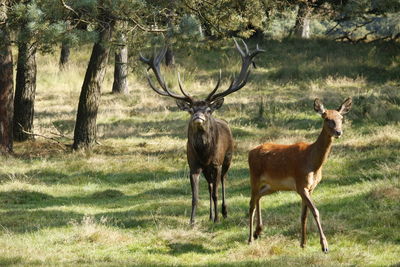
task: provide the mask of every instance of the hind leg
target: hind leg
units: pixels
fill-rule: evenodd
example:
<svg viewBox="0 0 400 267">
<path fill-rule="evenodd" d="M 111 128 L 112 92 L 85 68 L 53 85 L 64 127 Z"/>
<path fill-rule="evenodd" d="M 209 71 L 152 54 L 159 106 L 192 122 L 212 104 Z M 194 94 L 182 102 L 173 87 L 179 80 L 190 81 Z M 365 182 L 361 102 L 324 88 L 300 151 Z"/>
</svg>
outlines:
<svg viewBox="0 0 400 267">
<path fill-rule="evenodd" d="M 225 184 L 226 174 L 229 167 L 229 165 L 225 170 L 224 166 L 222 172 L 221 177 L 222 195 L 222 214 L 224 218 L 227 218 L 227 206 L 225 200 Z"/>
<path fill-rule="evenodd" d="M 261 211 L 260 201 L 262 196 L 270 194 L 271 194 L 275 191 L 272 191 L 268 185 L 263 185 L 265 186 L 261 187 L 259 194 L 260 195 L 257 201 L 256 200 L 256 205 L 257 223 L 256 230 L 255 230 L 253 235 L 254 239 L 257 239 L 260 235 L 263 230 L 264 227 L 263 227 Z"/>
</svg>

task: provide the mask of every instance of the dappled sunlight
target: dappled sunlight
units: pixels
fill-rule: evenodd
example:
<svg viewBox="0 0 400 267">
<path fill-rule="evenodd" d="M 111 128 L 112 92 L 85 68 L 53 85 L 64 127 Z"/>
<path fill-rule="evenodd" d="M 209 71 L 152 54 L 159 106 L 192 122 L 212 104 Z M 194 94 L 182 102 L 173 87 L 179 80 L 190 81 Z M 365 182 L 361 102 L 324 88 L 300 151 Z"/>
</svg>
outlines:
<svg viewBox="0 0 400 267">
<path fill-rule="evenodd" d="M 38 83 L 34 124 L 35 140 L 14 144 L 15 155 L 1 158 L 0 173 L 0 265 L 60 265 L 221 266 L 290 266 L 389 265 L 398 262 L 398 204 L 400 197 L 399 175 L 400 171 L 400 97 L 398 87 L 398 47 L 385 50 L 374 44 L 351 45 L 324 40 L 286 41 L 270 40 L 259 45 L 268 51 L 256 59 L 257 69 L 252 69 L 248 84 L 241 90 L 225 98 L 224 105 L 213 115 L 229 122 L 234 138 L 234 155 L 226 182 L 226 197 L 228 216 L 215 223 L 209 221 L 209 195 L 206 180 L 201 176 L 195 226 L 189 226 L 192 199 L 186 152 L 188 113 L 180 111 L 174 100 L 157 94 L 148 87 L 142 64 L 128 75 L 129 93 L 125 95 L 111 94 L 113 69 L 110 63 L 103 85 L 97 121 L 97 145 L 90 151 L 72 152 L 71 147 L 79 96 L 90 48 L 72 49 L 70 66 L 59 72 L 55 54 L 38 55 Z M 308 246 L 300 249 L 300 224 L 301 198 L 294 192 L 279 192 L 263 197 L 261 201 L 264 231 L 259 239 L 251 245 L 247 245 L 250 188 L 247 158 L 249 149 L 266 142 L 285 144 L 316 141 L 324 121 L 313 109 L 314 98 L 320 97 L 328 109 L 336 109 L 348 95 L 353 97 L 353 108 L 345 117 L 343 138 L 334 140 L 331 154 L 324 167 L 322 180 L 313 193 L 313 199 L 321 215 L 321 219 L 330 247 L 330 254 L 324 255 L 320 250 L 318 231 L 311 213 L 308 219 Z M 181 73 L 184 88 L 196 97 L 204 97 L 215 87 L 220 67 L 222 71 L 221 91 L 229 87 L 229 78 L 240 70 L 240 59 L 230 40 L 210 49 L 202 46 L 176 49 L 176 67 L 163 70 L 168 85 L 178 93 L 177 72 Z M 221 201 L 217 206 L 221 213 Z"/>
</svg>

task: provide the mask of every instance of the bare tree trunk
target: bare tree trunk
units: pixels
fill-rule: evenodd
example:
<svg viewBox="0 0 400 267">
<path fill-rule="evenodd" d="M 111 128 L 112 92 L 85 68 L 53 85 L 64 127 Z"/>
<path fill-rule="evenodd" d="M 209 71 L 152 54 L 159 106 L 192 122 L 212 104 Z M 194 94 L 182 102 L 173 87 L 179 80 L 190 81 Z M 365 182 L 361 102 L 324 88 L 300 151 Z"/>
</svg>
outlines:
<svg viewBox="0 0 400 267">
<path fill-rule="evenodd" d="M 166 66 L 173 66 L 175 63 L 175 59 L 173 51 L 172 46 L 173 45 L 171 41 L 172 38 L 174 33 L 173 32 L 175 21 L 175 11 L 176 5 L 175 0 L 170 0 L 169 2 L 167 23 L 168 25 L 169 31 L 166 36 L 167 52 L 166 50 L 165 62 Z"/>
<path fill-rule="evenodd" d="M 82 87 L 79 102 L 75 128 L 74 131 L 74 137 L 73 150 L 90 148 L 95 144 L 97 131 L 96 121 L 100 98 L 101 86 L 104 78 L 110 50 L 109 43 L 111 37 L 114 21 L 112 20 L 103 11 L 99 19 L 99 23 L 101 23 L 98 28 L 99 32 L 99 40 L 94 44 Z"/>
<path fill-rule="evenodd" d="M 12 128 L 13 114 L 13 62 L 11 45 L 10 40 L 10 34 L 7 22 L 7 13 L 10 3 L 9 1 L 2 1 L 0 4 L 0 71 L 0 154 L 8 154 L 13 152 L 13 132 Z"/>
<path fill-rule="evenodd" d="M 36 46 L 31 44 L 28 42 L 21 42 L 18 46 L 18 59 L 17 64 L 16 85 L 14 103 L 14 121 L 13 126 L 14 140 L 19 141 L 24 141 L 29 139 L 33 139 L 33 136 L 26 133 L 23 131 L 32 132 L 33 128 L 34 107 L 36 88 L 36 76 L 37 72 L 36 61 Z"/>
<path fill-rule="evenodd" d="M 127 47 L 125 34 L 121 33 L 120 36 L 120 43 L 115 52 L 114 79 L 112 90 L 112 93 L 125 94 L 129 93 L 128 92 L 128 83 L 127 79 L 128 71 L 128 49 Z"/>
<path fill-rule="evenodd" d="M 13 113 L 13 63 L 11 46 L 9 40 L 9 33 L 7 28 L 7 24 L 3 23 L 4 24 L 0 24 L 0 40 L 2 40 L 0 43 L 0 154 L 7 154 L 13 151 L 13 133 L 12 129 Z M 0 22 L 2 21 L 0 18 Z"/>
<path fill-rule="evenodd" d="M 312 7 L 307 3 L 302 2 L 299 4 L 299 8 L 298 11 L 294 28 L 294 35 L 299 38 L 308 39 L 310 36 L 310 19 L 312 11 Z"/>
<path fill-rule="evenodd" d="M 69 61 L 70 51 L 70 47 L 68 43 L 64 41 L 63 41 L 61 45 L 61 49 L 59 63 L 59 69 L 61 70 L 65 69 L 65 68 Z"/>
</svg>

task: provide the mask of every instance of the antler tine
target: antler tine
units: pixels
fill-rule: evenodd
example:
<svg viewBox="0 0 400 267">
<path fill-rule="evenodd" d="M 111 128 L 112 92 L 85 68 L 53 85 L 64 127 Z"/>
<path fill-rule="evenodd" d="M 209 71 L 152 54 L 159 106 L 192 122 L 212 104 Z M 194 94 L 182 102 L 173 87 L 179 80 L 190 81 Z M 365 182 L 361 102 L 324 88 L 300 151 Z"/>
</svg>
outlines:
<svg viewBox="0 0 400 267">
<path fill-rule="evenodd" d="M 180 73 L 178 71 L 178 82 L 180 90 L 184 96 L 188 98 L 189 99 L 193 99 L 192 96 L 191 96 L 184 91 L 181 81 L 180 77 Z"/>
<path fill-rule="evenodd" d="M 237 49 L 241 55 L 242 59 L 244 58 L 246 54 L 245 54 L 237 42 L 235 38 L 233 38 L 235 45 Z"/>
<path fill-rule="evenodd" d="M 154 86 L 153 82 L 152 82 L 148 73 L 147 71 L 146 76 L 146 77 L 151 88 L 157 93 L 164 96 L 170 96 L 167 92 L 159 90 L 158 88 Z"/>
<path fill-rule="evenodd" d="M 218 94 L 216 94 L 211 97 L 210 96 L 210 101 L 223 97 L 241 89 L 242 87 L 246 85 L 250 72 L 249 68 L 253 61 L 253 58 L 258 54 L 262 52 L 264 52 L 264 50 L 260 49 L 257 44 L 255 51 L 249 51 L 247 44 L 242 40 L 246 52 L 245 53 L 234 38 L 235 45 L 242 58 L 242 66 L 238 76 L 237 79 L 233 79 L 228 89 Z"/>
<path fill-rule="evenodd" d="M 158 54 L 154 52 L 152 57 L 148 59 L 146 58 L 141 54 L 140 55 L 139 60 L 145 63 L 150 67 L 148 67 L 146 76 L 150 86 L 155 92 L 161 95 L 173 97 L 173 98 L 183 100 L 187 102 L 192 103 L 193 101 L 192 97 L 184 93 L 184 97 L 176 94 L 171 91 L 170 91 L 163 78 L 161 74 L 160 68 L 160 64 L 164 58 L 167 50 L 166 46 L 165 48 L 164 46 Z M 157 88 L 153 83 L 150 78 L 148 72 L 149 69 L 152 69 L 155 76 L 158 82 L 161 87 L 161 89 Z"/>
<path fill-rule="evenodd" d="M 218 89 L 219 88 L 222 76 L 222 72 L 220 68 L 219 72 L 219 76 L 218 81 L 216 87 L 212 90 L 208 96 L 207 95 L 206 101 L 210 101 L 212 98 L 212 97 Z"/>
</svg>

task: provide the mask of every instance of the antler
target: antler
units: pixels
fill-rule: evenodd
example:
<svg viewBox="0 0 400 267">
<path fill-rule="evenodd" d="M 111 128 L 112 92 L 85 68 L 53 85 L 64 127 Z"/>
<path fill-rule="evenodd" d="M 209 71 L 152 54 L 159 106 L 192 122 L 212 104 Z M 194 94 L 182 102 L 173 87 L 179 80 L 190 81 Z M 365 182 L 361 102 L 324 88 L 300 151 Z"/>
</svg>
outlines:
<svg viewBox="0 0 400 267">
<path fill-rule="evenodd" d="M 253 63 L 254 65 L 253 59 L 256 55 L 260 53 L 266 51 L 259 48 L 258 43 L 255 50 L 250 52 L 246 43 L 242 40 L 245 50 L 244 52 L 235 39 L 234 38 L 235 45 L 241 56 L 242 60 L 242 65 L 241 70 L 237 79 L 233 78 L 231 83 L 227 90 L 217 94 L 215 94 L 219 86 L 221 78 L 221 73 L 216 87 L 207 97 L 206 100 L 210 102 L 215 100 L 215 99 L 224 97 L 240 89 L 246 85 L 248 77 L 250 73 L 249 67 Z"/>
<path fill-rule="evenodd" d="M 151 88 L 157 93 L 164 96 L 168 96 L 191 103 L 193 103 L 193 98 L 183 90 L 183 86 L 182 86 L 179 73 L 178 74 L 178 79 L 179 87 L 181 91 L 184 96 L 176 94 L 169 89 L 164 80 L 160 72 L 160 64 L 163 60 L 165 56 L 167 49 L 165 46 L 158 54 L 154 53 L 151 58 L 147 59 L 141 53 L 139 59 L 143 62 L 150 66 L 147 70 L 146 77 Z M 156 88 L 150 78 L 149 73 L 148 74 L 149 69 L 152 69 L 161 88 L 162 89 Z"/>
</svg>

